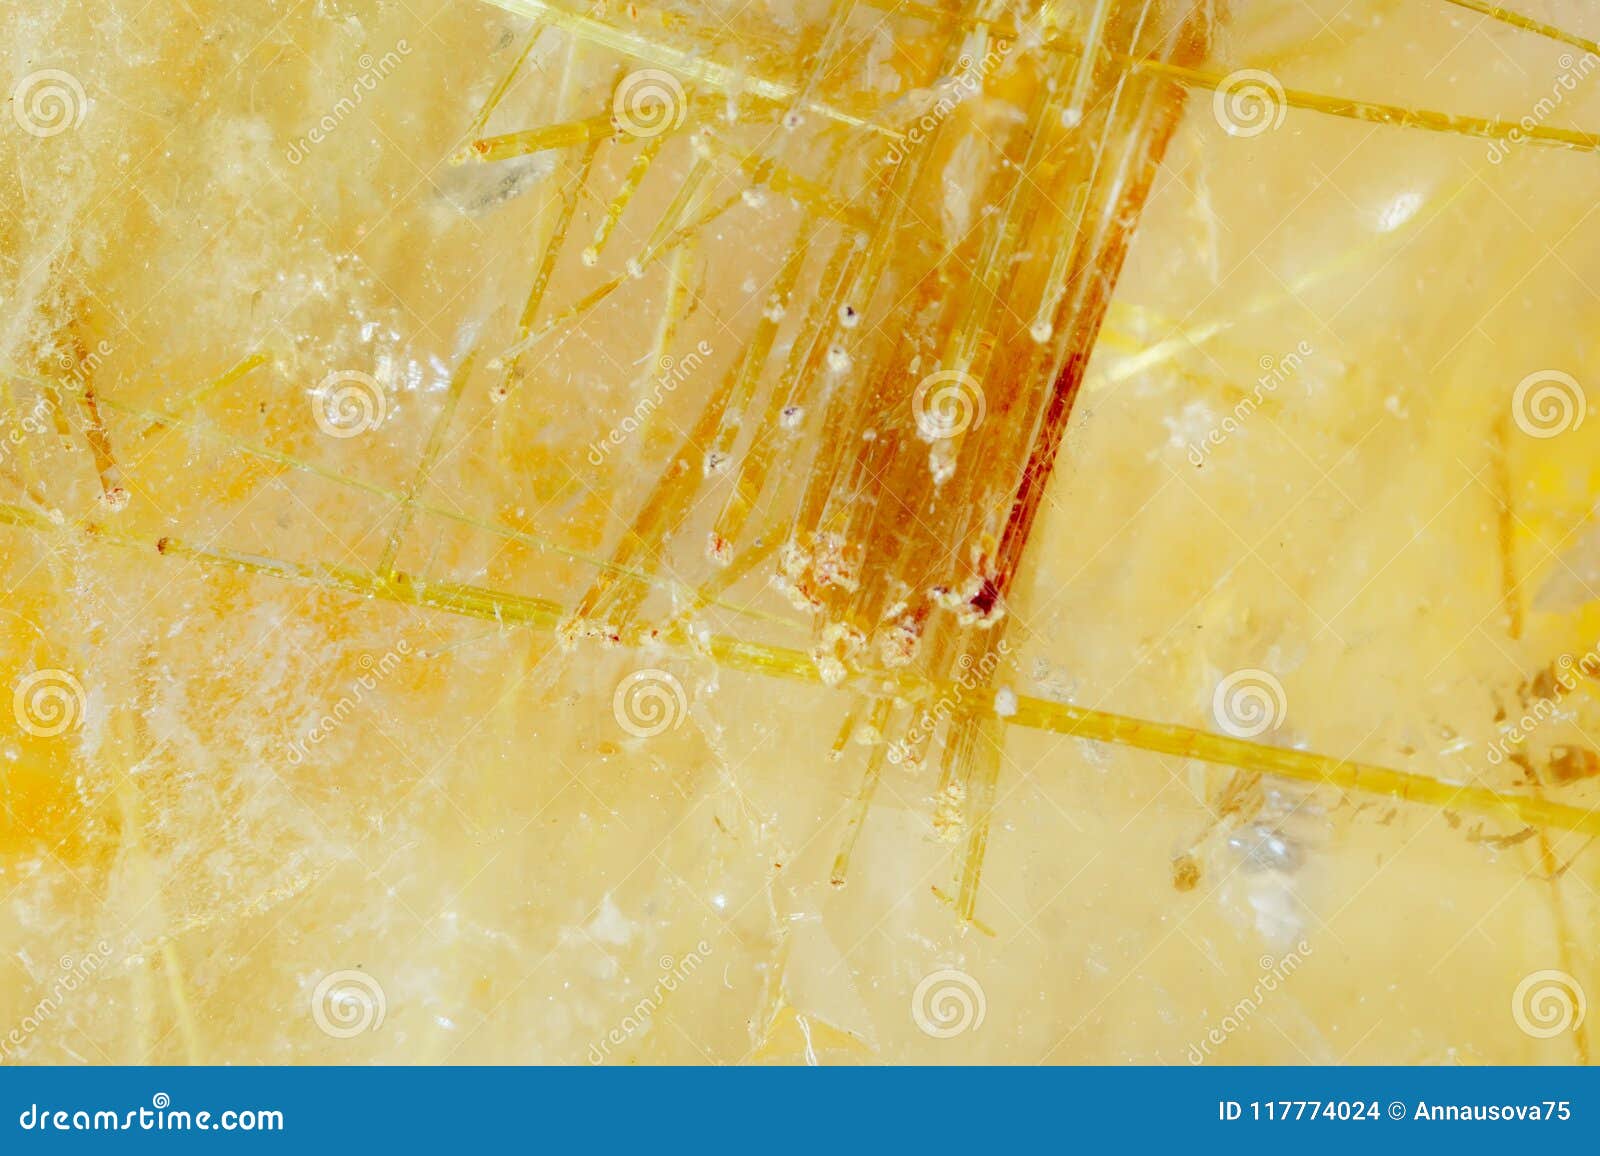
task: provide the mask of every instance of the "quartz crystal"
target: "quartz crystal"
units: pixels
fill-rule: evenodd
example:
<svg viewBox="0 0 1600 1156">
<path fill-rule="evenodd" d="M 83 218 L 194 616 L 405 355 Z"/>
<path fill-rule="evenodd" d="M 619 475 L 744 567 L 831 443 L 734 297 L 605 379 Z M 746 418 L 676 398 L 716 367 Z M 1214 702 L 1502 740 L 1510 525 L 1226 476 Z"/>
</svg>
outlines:
<svg viewBox="0 0 1600 1156">
<path fill-rule="evenodd" d="M 1591 183 L 1600 122 L 1600 19 L 1584 0 L 1354 0 L 809 0 L 805 2 L 13 0 L 0 9 L 7 111 L 0 126 L 0 1063 L 1394 1063 L 1587 1061 L 1600 771 L 1600 421 L 1584 421 L 1599 376 L 1600 230 Z"/>
</svg>

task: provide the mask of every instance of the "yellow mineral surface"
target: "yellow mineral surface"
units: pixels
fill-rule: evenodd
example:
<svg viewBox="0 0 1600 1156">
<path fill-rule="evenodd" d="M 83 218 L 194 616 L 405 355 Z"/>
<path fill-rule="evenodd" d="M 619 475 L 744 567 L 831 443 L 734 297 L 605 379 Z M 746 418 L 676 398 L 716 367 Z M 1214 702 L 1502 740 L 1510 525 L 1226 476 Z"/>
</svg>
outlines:
<svg viewBox="0 0 1600 1156">
<path fill-rule="evenodd" d="M 1352 0 L 806 0 L 802 2 L 9 0 L 0 25 L 0 1063 L 1380 1063 L 1587 1062 L 1600 862 L 1600 419 L 1584 420 L 1600 379 L 1599 18 L 1586 0 Z"/>
</svg>

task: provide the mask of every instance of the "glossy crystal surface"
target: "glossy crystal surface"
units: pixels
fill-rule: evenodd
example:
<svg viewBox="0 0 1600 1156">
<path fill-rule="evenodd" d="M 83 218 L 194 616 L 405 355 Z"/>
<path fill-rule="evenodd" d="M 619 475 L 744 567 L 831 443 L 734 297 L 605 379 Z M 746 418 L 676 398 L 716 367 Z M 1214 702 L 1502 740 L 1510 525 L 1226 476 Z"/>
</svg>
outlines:
<svg viewBox="0 0 1600 1156">
<path fill-rule="evenodd" d="M 1298 2 L 583 4 L 574 1 L 20 4 L 0 12 L 10 116 L 0 119 L 0 685 L 0 1058 L 7 1062 L 1517 1062 L 1586 1060 L 1592 948 L 1600 566 L 1594 387 L 1600 26 L 1578 0 L 1513 11 L 1470 0 L 1374 0 L 1320 13 Z"/>
</svg>

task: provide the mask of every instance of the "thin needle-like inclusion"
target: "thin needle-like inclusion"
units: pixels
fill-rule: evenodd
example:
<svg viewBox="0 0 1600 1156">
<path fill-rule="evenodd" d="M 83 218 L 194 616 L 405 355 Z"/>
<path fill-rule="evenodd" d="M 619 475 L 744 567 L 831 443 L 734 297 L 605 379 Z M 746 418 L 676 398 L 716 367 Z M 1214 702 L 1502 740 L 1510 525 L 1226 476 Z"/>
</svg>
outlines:
<svg viewBox="0 0 1600 1156">
<path fill-rule="evenodd" d="M 821 380 L 821 362 L 842 376 L 841 365 L 861 375 L 860 394 L 832 407 L 825 429 L 854 433 L 857 420 L 886 428 L 897 416 L 886 399 L 902 359 L 873 350 L 856 334 L 841 331 L 835 310 L 868 305 L 899 243 L 895 228 L 915 211 L 893 198 L 915 189 L 919 160 L 893 174 L 890 198 L 859 206 L 762 153 L 744 153 L 705 132 L 692 168 L 629 271 L 635 277 L 714 213 L 685 225 L 712 170 L 788 195 L 807 212 L 837 228 L 828 268 L 839 272 L 818 297 L 830 307 L 814 311 L 795 346 L 800 373 L 766 395 L 766 408 L 759 407 L 762 364 L 776 343 L 771 327 L 759 327 L 719 403 L 703 414 L 710 447 L 705 463 L 715 474 L 736 455 L 747 412 L 767 417 L 805 406 L 776 405 Z M 1446 784 L 1396 771 L 1249 744 L 1184 728 L 1025 699 L 1020 700 L 1014 723 L 1316 781 L 1588 831 L 1594 827 L 1580 812 L 1538 799 Z M 536 10 L 576 37 L 645 61 L 675 68 L 693 85 L 727 97 L 731 108 L 752 94 L 770 103 L 815 112 L 836 124 L 892 136 L 874 114 L 842 107 L 812 77 L 798 82 L 720 72 L 710 53 L 698 56 L 541 0 L 516 0 L 502 5 L 518 11 Z M 164 542 L 166 553 L 189 554 L 207 564 L 223 564 L 463 613 L 549 626 L 560 620 L 555 606 L 457 584 L 432 583 L 400 573 L 394 565 L 401 536 L 414 508 L 420 481 L 403 494 L 401 524 L 390 537 L 374 573 L 305 567 L 221 551 L 196 551 L 175 539 Z M 538 305 L 550 280 L 549 268 L 571 221 L 570 206 L 586 182 L 594 152 L 614 134 L 609 115 L 600 115 L 486 138 L 478 135 L 515 75 L 515 65 L 492 95 L 469 135 L 479 156 L 489 161 L 552 148 L 587 147 L 573 187 L 562 199 L 567 211 L 546 248 L 517 338 L 518 354 L 540 335 L 575 319 L 623 282 L 605 283 L 534 330 Z M 1009 198 L 994 199 L 997 222 L 975 250 L 973 289 L 951 314 L 940 365 L 953 372 L 983 374 L 994 338 L 989 321 L 1006 289 L 1006 275 L 1037 210 L 1020 199 L 1020 181 Z M 1064 113 L 1063 125 L 1085 120 L 1101 71 L 1214 89 L 1225 77 L 1186 61 L 1153 58 L 1137 45 L 1111 35 L 1111 4 L 1097 3 L 1082 46 L 1044 41 L 1059 61 L 1071 62 L 1065 105 L 1042 99 L 1035 105 L 1030 135 L 1049 120 L 1038 112 Z M 890 563 L 909 563 L 918 556 L 913 533 L 853 499 L 857 488 L 889 454 L 824 459 L 814 470 L 800 524 L 824 539 L 829 535 L 874 537 L 886 546 Z M 940 796 L 963 799 L 973 821 L 959 905 L 968 918 L 985 831 L 980 818 L 993 794 L 996 765 L 985 736 L 1002 725 L 990 709 L 978 706 L 959 722 L 941 769 Z M 1600 147 L 1600 136 L 1562 128 L 1530 133 L 1519 125 L 1285 90 L 1288 105 L 1398 127 L 1502 138 L 1514 131 L 1538 143 L 1585 149 Z M 1070 249 L 1058 245 L 1045 278 L 1028 286 L 1035 341 L 1046 349 L 1023 361 L 1029 372 L 1016 375 L 1025 383 L 1053 370 L 1059 352 L 1069 349 L 1080 360 L 1092 344 L 1097 320 L 1073 332 L 1056 322 L 1071 315 L 1070 289 L 1086 271 L 1100 276 L 1103 264 L 1074 267 Z M 846 564 L 832 568 L 833 585 L 818 596 L 827 619 L 864 630 L 890 600 L 871 578 Z M 626 612 L 638 606 L 638 592 L 650 583 L 665 536 L 654 528 L 675 523 L 659 509 L 649 512 L 648 532 L 629 549 L 640 555 L 641 566 L 602 565 L 603 579 L 627 589 L 615 605 Z M 805 678 L 817 679 L 816 657 L 721 637 L 700 644 L 727 665 L 780 673 L 795 662 Z M 1028 523 L 1029 504 L 1040 490 L 1050 460 L 1034 456 L 1016 506 L 1020 514 L 995 541 L 984 546 L 1002 579 L 1014 573 Z M 855 655 L 848 686 L 887 680 L 915 700 L 942 687 L 936 672 L 952 655 L 947 642 L 930 647 L 937 660 L 926 670 L 888 672 Z M 727 511 L 731 546 L 760 496 L 765 467 L 754 447 L 772 444 L 773 433 L 763 428 L 737 465 L 740 477 L 756 487 L 736 486 Z M 962 13 L 929 9 L 930 22 L 1005 34 L 1000 5 L 971 5 Z M 637 178 L 609 203 L 617 209 L 595 232 L 593 249 L 598 253 L 665 140 L 643 147 Z M 1058 235 L 1077 235 L 1090 228 L 1088 192 L 1102 161 L 1096 155 L 1081 199 L 1070 197 Z M 882 761 L 869 763 L 861 791 L 862 811 L 850 824 L 836 874 L 842 876 Z M 967 472 L 944 495 L 949 509 L 977 511 L 983 495 Z M 1546 36 L 1559 31 L 1468 0 L 1452 1 Z M 1118 189 L 1139 187 L 1138 153 L 1129 153 L 1111 184 Z M 777 535 L 765 530 L 761 548 L 747 543 L 736 555 L 742 573 L 749 558 L 771 553 Z M 416 477 L 425 478 L 448 419 L 448 404 L 434 431 Z M 803 264 L 804 249 L 797 243 L 783 267 L 786 290 Z M 1031 153 L 1007 157 L 1031 180 L 1035 163 Z M 1121 242 L 1101 238 L 1101 251 L 1089 250 L 1096 262 Z M 225 378 L 179 404 L 196 405 L 217 385 L 232 384 Z M 1047 428 L 1065 420 L 1065 407 L 1056 407 L 1046 418 Z M 665 633 L 685 634 L 688 618 L 679 616 Z M 1122 218 L 1101 203 L 1095 220 Z M 925 304 L 935 301 L 937 289 L 917 288 Z M 530 33 L 516 65 L 525 59 L 537 33 Z M 964 435 L 953 442 L 958 454 L 967 446 Z M 103 432 L 94 413 L 89 428 Z M 1119 95 L 1123 79 L 1111 81 Z M 701 590 L 716 589 L 714 577 Z M 875 408 L 856 409 L 859 400 Z M 672 506 L 684 500 L 674 491 Z"/>
<path fill-rule="evenodd" d="M 1000 719 L 990 705 L 975 708 L 980 715 L 1002 723 L 1276 775 L 1335 788 L 1600 837 L 1600 811 L 1522 795 L 1457 784 L 1373 764 L 1256 743 L 1181 726 L 1019 695 L 1015 714 Z M 524 626 L 553 631 L 566 615 L 561 605 L 546 599 L 411 576 L 392 578 L 354 568 L 292 562 L 234 551 L 202 548 L 167 537 L 154 546 L 160 553 L 210 566 L 492 621 L 506 627 Z M 680 638 L 661 641 L 712 657 L 725 668 L 815 683 L 821 681 L 809 656 L 797 650 L 758 643 L 718 634 L 699 645 Z M 0 502 L 0 523 L 48 534 L 80 533 L 92 542 L 145 552 L 153 548 L 150 542 L 110 532 L 92 524 L 65 527 L 22 507 Z M 865 686 L 881 679 L 899 691 L 935 699 L 950 689 L 904 673 L 884 673 L 865 679 Z"/>
<path fill-rule="evenodd" d="M 703 89 L 734 97 L 747 94 L 775 104 L 789 106 L 799 94 L 795 84 L 736 69 L 700 53 L 688 51 L 638 33 L 610 25 L 596 18 L 569 10 L 547 0 L 488 0 L 507 11 L 546 22 L 591 43 L 681 75 Z M 802 100 L 805 110 L 845 125 L 899 138 L 900 134 L 876 122 L 819 100 Z"/>
<path fill-rule="evenodd" d="M 784 368 L 758 397 L 773 326 L 760 325 L 624 532 L 611 569 L 601 575 L 560 632 L 568 645 L 584 635 L 623 640 L 661 632 L 637 620 L 645 588 L 619 578 L 623 569 L 654 570 L 670 561 L 666 549 L 706 478 L 732 470 L 733 485 L 707 543 L 713 563 L 742 562 L 744 523 L 762 498 L 774 449 L 787 443 L 815 450 L 781 555 L 780 573 L 793 601 L 816 612 L 821 639 L 808 657 L 826 683 L 868 676 L 870 646 L 893 668 L 922 650 L 920 674 L 934 683 L 957 654 L 986 647 L 982 636 L 952 632 L 944 613 L 1003 632 L 1004 602 L 1022 557 L 1133 224 L 1182 104 L 1183 89 L 1220 89 L 1228 76 L 1203 67 L 1210 21 L 1198 7 L 1171 40 L 1156 35 L 1153 2 L 1123 8 L 1098 0 L 1069 36 L 1046 9 L 1035 26 L 1010 27 L 1005 7 L 976 0 L 958 11 L 906 3 L 891 12 L 960 34 L 949 37 L 927 86 L 966 70 L 988 39 L 999 38 L 1002 60 L 1019 40 L 1032 66 L 1000 67 L 987 78 L 1026 119 L 1019 151 L 1008 127 L 978 131 L 1007 164 L 983 192 L 989 218 L 964 264 L 971 282 L 959 293 L 901 255 L 915 252 L 924 164 L 935 149 L 972 131 L 957 112 L 892 166 L 861 206 L 790 178 L 780 158 L 793 144 L 736 158 L 735 175 L 788 194 L 805 211 L 838 227 L 834 250 Z M 890 271 L 906 317 L 936 317 L 936 368 L 949 379 L 1015 383 L 1018 389 L 991 390 L 988 428 L 958 430 L 923 460 L 902 446 L 907 368 L 922 361 L 918 342 L 895 336 L 900 323 L 877 314 L 872 331 L 890 335 L 874 345 L 840 319 L 870 307 Z M 957 907 L 970 919 L 1000 764 L 995 720 L 982 710 L 962 710 L 947 727 L 938 787 L 968 839 Z M 684 28 L 642 7 L 622 29 L 563 9 L 555 0 L 496 0 L 503 7 L 553 20 L 587 43 L 678 71 L 695 90 L 721 94 L 733 110 L 751 90 L 715 70 L 682 67 Z M 1283 104 L 1370 123 L 1591 150 L 1600 147 L 1597 134 L 1441 113 L 1286 89 Z M 689 165 L 628 272 L 639 276 L 679 228 L 727 147 L 702 124 Z M 784 81 L 797 108 L 841 104 L 816 83 L 854 9 L 838 4 L 804 81 Z M 602 285 L 501 355 L 518 354 L 621 286 L 621 279 Z M 707 30 L 699 63 L 714 59 L 730 37 Z M 797 241 L 781 269 L 780 298 L 805 251 Z M 849 823 L 834 877 L 840 879 L 861 824 Z M 1025 336 L 1009 332 L 1005 311 L 1028 310 Z M 918 604 L 928 581 L 944 600 L 942 612 Z M 927 570 L 939 555 L 954 563 L 954 582 Z M 877 771 L 869 758 L 859 797 L 870 798 Z M 1016 254 L 1047 253 L 1043 277 Z M 995 430 L 1032 431 L 1021 448 Z M 1043 187 L 1071 190 L 1058 200 L 1028 195 Z M 802 427 L 810 442 L 788 443 L 788 426 Z M 603 241 L 615 221 L 610 213 L 596 234 Z M 1054 383 L 1039 408 L 1040 382 Z"/>
</svg>

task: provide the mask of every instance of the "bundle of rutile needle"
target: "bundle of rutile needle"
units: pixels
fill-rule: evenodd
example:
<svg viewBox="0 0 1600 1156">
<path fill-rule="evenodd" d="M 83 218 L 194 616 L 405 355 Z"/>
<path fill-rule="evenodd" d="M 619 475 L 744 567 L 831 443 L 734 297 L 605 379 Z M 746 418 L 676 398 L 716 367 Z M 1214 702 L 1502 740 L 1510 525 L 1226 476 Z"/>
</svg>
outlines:
<svg viewBox="0 0 1600 1156">
<path fill-rule="evenodd" d="M 934 6 L 848 2 L 786 20 L 760 6 L 696 17 L 630 5 L 584 11 L 564 0 L 498 0 L 535 20 L 523 58 L 547 29 L 567 34 L 571 120 L 475 138 L 469 155 L 499 163 L 560 147 L 569 174 L 564 201 L 541 248 L 515 343 L 498 357 L 507 401 L 590 310 L 614 294 L 652 294 L 654 358 L 671 368 L 715 348 L 727 352 L 696 408 L 656 387 L 637 417 L 674 430 L 646 498 L 628 511 L 607 566 L 562 627 L 563 640 L 633 641 L 677 627 L 742 576 L 773 566 L 780 589 L 815 621 L 809 652 L 824 682 L 864 679 L 865 724 L 878 739 L 861 805 L 885 759 L 918 763 L 943 739 L 941 828 L 981 841 L 984 800 L 999 764 L 980 737 L 994 694 L 983 685 L 1003 650 L 1007 601 L 1131 234 L 1184 99 L 1184 88 L 1155 70 L 1130 71 L 1127 60 L 1189 67 L 1207 52 L 1207 6 L 1188 3 Z M 687 322 L 701 300 L 694 276 L 742 286 L 761 306 L 695 343 Z M 896 671 L 977 688 L 967 709 L 928 718 L 928 703 L 906 702 Z M 637 469 L 621 425 L 600 436 L 590 460 L 604 469 Z M 666 574 L 693 590 L 686 606 L 651 606 L 651 579 Z M 583 197 L 605 202 L 591 237 L 573 224 Z M 512 70 L 475 126 L 518 116 L 500 103 Z M 723 216 L 734 205 L 759 212 L 734 225 Z M 842 881 L 850 839 L 834 873 Z"/>
</svg>

